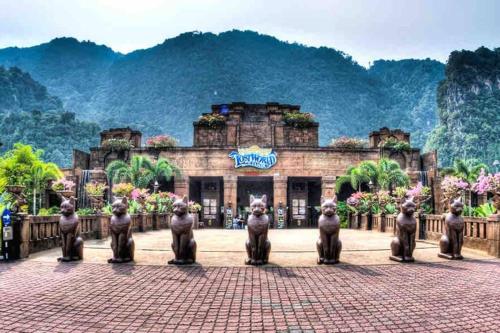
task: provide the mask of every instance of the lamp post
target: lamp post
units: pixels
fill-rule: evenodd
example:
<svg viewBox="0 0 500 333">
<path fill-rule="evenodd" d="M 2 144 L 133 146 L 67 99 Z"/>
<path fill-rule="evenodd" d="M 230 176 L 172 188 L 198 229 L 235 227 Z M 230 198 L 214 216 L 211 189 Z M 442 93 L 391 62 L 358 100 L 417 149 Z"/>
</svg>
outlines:
<svg viewBox="0 0 500 333">
<path fill-rule="evenodd" d="M 159 188 L 159 184 L 157 180 L 155 180 L 154 185 L 154 193 L 157 193 Z"/>
</svg>

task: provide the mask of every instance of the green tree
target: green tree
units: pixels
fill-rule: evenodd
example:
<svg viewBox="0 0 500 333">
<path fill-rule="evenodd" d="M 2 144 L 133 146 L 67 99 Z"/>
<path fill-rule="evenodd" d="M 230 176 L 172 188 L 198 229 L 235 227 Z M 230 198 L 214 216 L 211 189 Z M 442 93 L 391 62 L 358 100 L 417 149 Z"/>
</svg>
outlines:
<svg viewBox="0 0 500 333">
<path fill-rule="evenodd" d="M 55 163 L 46 163 L 42 161 L 36 161 L 30 169 L 29 182 L 33 197 L 32 209 L 33 215 L 37 215 L 37 195 L 40 194 L 40 208 L 41 206 L 41 201 L 43 194 L 43 190 L 45 190 L 49 181 L 56 180 L 62 178 L 63 174 Z"/>
<path fill-rule="evenodd" d="M 366 171 L 360 167 L 350 166 L 347 170 L 345 175 L 338 177 L 336 181 L 336 193 L 340 192 L 341 189 L 344 184 L 350 184 L 352 188 L 361 191 L 361 184 L 370 182 L 370 178 Z"/>
<path fill-rule="evenodd" d="M 42 158 L 43 154 L 43 150 L 34 150 L 32 146 L 19 143 L 15 143 L 13 149 L 5 153 L 0 159 L 0 185 L 21 185 L 27 187 L 26 191 L 28 195 L 33 197 L 31 204 L 33 214 L 36 214 L 37 206 L 37 193 L 40 193 L 47 185 L 50 180 L 56 180 L 62 178 L 63 175 L 55 163 L 45 163 Z"/>
</svg>

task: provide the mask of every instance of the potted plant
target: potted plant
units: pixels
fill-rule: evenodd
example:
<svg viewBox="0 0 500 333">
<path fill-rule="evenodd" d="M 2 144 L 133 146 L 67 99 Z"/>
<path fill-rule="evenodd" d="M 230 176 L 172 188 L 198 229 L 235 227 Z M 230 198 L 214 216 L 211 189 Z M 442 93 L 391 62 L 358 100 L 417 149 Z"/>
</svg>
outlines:
<svg viewBox="0 0 500 333">
<path fill-rule="evenodd" d="M 63 178 L 52 183 L 51 189 L 57 193 L 61 196 L 65 198 L 67 198 L 72 197 L 70 196 L 74 194 L 73 188 L 75 187 L 75 183 L 71 180 L 67 180 Z"/>
<path fill-rule="evenodd" d="M 86 183 L 85 190 L 91 202 L 92 208 L 96 211 L 100 211 L 104 203 L 104 196 L 105 190 L 109 187 L 105 184 L 94 181 L 90 183 Z"/>
<path fill-rule="evenodd" d="M 129 198 L 131 194 L 134 189 L 134 186 L 130 183 L 118 183 L 113 186 L 112 191 L 116 200 L 117 200 L 121 199 L 125 197 Z"/>
</svg>

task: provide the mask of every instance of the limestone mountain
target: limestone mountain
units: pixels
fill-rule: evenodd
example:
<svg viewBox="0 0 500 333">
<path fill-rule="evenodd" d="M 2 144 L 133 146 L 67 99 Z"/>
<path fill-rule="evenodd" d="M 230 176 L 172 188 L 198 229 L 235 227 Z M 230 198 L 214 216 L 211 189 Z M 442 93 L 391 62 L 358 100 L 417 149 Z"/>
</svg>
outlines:
<svg viewBox="0 0 500 333">
<path fill-rule="evenodd" d="M 302 111 L 313 112 L 320 123 L 320 142 L 325 145 L 330 138 L 342 135 L 366 137 L 369 132 L 382 126 L 399 127 L 412 132 L 418 145 L 423 144 L 427 133 L 436 121 L 436 104 L 434 98 L 437 82 L 444 77 L 444 64 L 430 60 L 378 61 L 369 69 L 360 66 L 349 56 L 335 49 L 323 47 L 318 48 L 284 42 L 272 37 L 249 31 L 229 31 L 218 35 L 210 33 L 185 33 L 156 46 L 124 55 L 90 42 L 79 42 L 72 38 L 59 38 L 45 44 L 27 48 L 9 48 L 0 50 L 0 64 L 22 68 L 47 87 L 50 93 L 61 98 L 66 109 L 76 114 L 79 118 L 98 122 L 107 126 L 132 126 L 148 134 L 168 133 L 178 137 L 184 145 L 192 144 L 192 122 L 203 112 L 210 111 L 210 104 L 237 101 L 256 103 L 272 101 L 302 105 Z"/>
<path fill-rule="evenodd" d="M 68 166 L 73 148 L 86 149 L 98 143 L 99 125 L 75 119 L 75 114 L 64 110 L 60 99 L 49 94 L 44 86 L 33 80 L 30 75 L 15 67 L 7 69 L 0 66 L 0 140 L 3 144 L 0 151 L 11 149 L 14 143 L 19 142 L 30 144 L 45 151 L 44 158 L 63 166 Z"/>
<path fill-rule="evenodd" d="M 492 50 L 482 47 L 474 51 L 455 51 L 451 53 L 446 66 L 446 78 L 439 85 L 437 98 L 439 117 L 439 123 L 428 139 L 426 149 L 437 149 L 440 161 L 443 165 L 450 165 L 453 158 L 477 158 L 491 165 L 496 160 L 500 160 L 500 48 Z"/>
</svg>

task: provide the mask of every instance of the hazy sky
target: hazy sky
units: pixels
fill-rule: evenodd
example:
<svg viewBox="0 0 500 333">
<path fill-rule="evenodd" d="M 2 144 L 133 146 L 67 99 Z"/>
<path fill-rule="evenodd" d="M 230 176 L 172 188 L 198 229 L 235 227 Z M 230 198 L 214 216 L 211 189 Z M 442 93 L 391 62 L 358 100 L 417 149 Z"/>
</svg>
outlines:
<svg viewBox="0 0 500 333">
<path fill-rule="evenodd" d="M 151 47 L 185 31 L 220 32 L 233 29 L 252 30 L 271 35 L 283 40 L 314 46 L 329 46 L 346 52 L 364 66 L 375 59 L 430 58 L 446 61 L 449 52 L 456 49 L 475 49 L 482 45 L 492 48 L 500 46 L 500 0 L 345 0 L 341 1 L 327 0 L 259 0 L 251 1 L 221 0 L 177 1 L 143 0 L 139 1 L 119 0 L 0 0 L 0 48 L 11 46 L 32 46 L 63 35 L 107 45 L 118 51 L 125 53 L 140 48 Z"/>
</svg>

